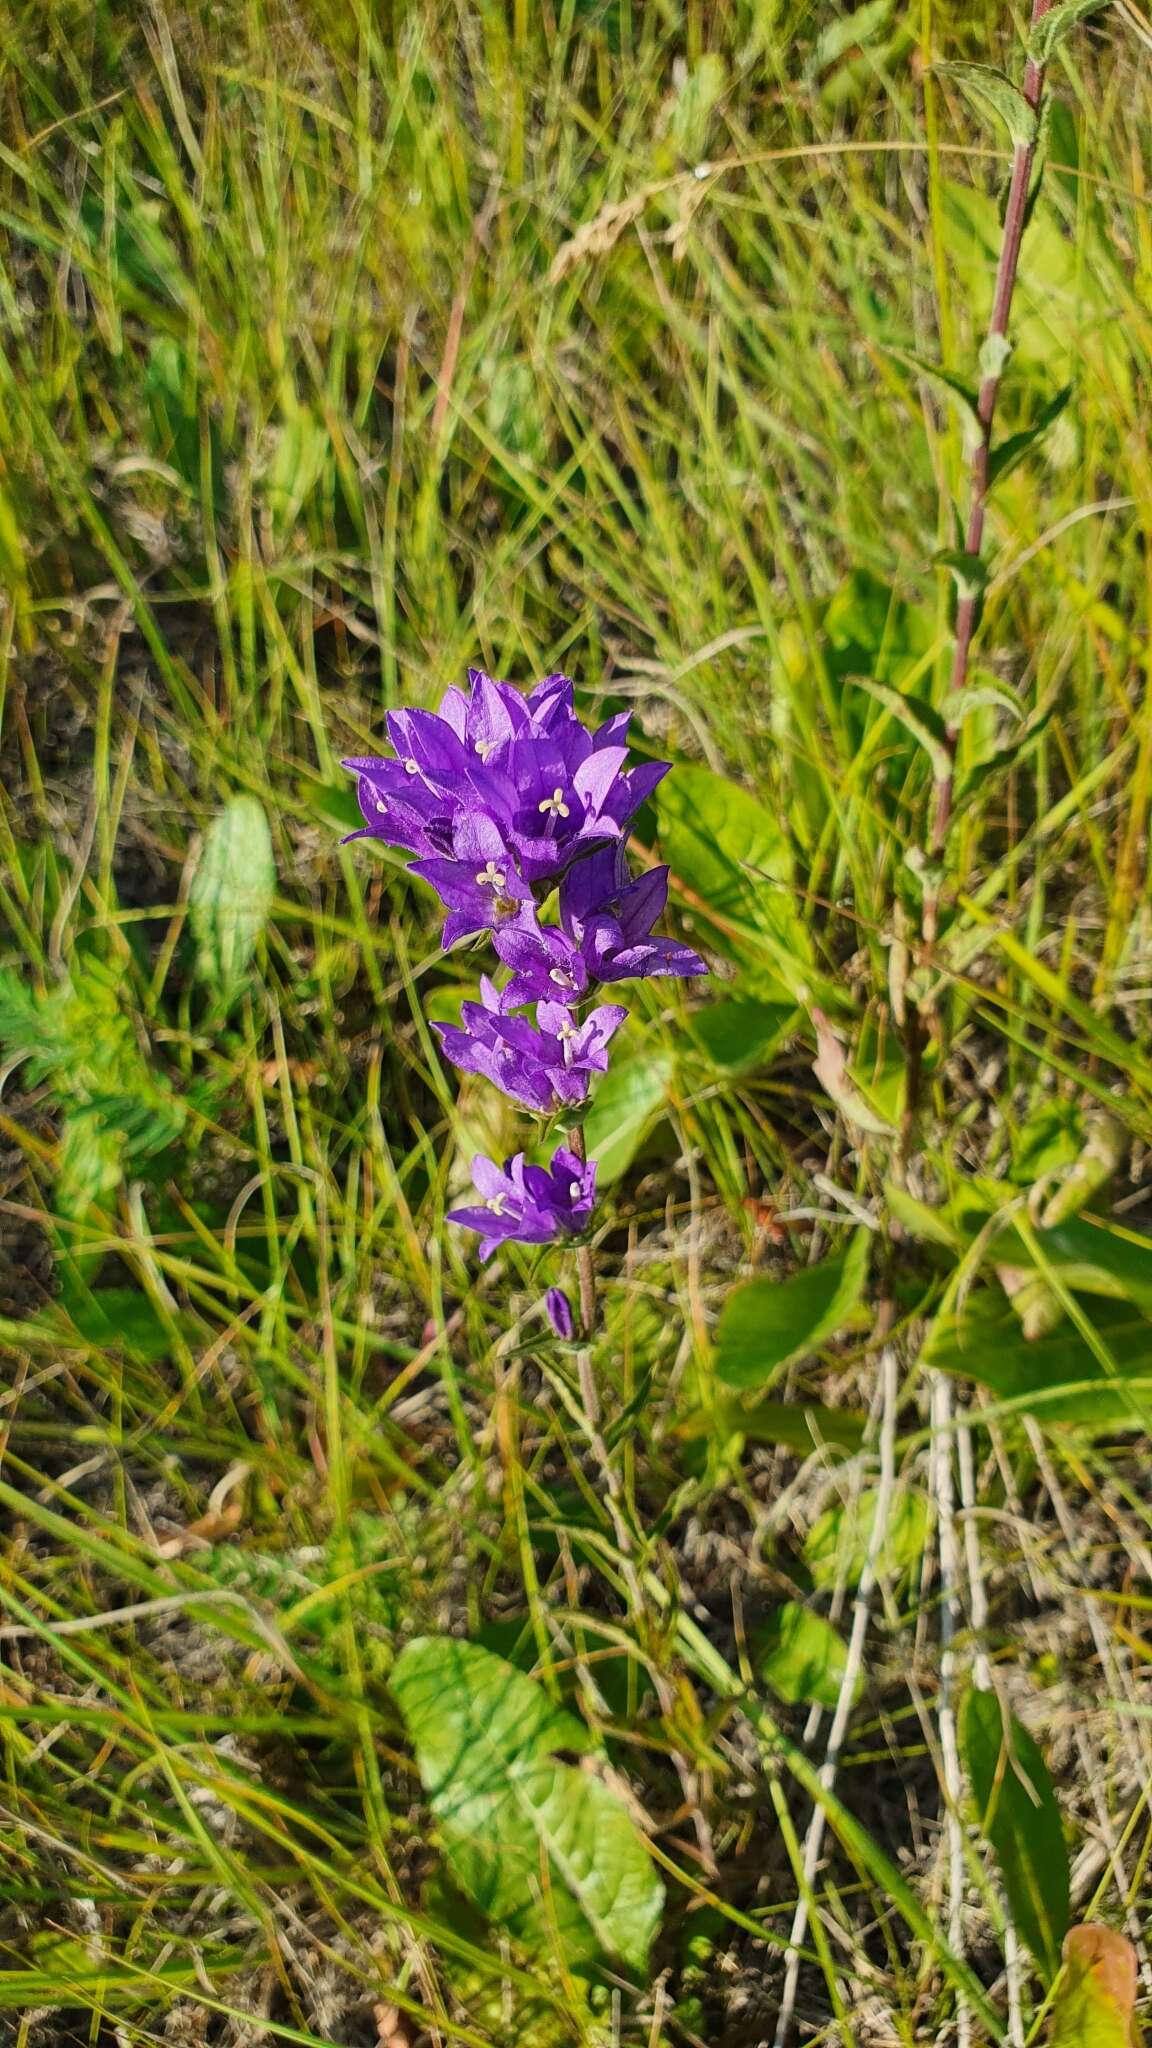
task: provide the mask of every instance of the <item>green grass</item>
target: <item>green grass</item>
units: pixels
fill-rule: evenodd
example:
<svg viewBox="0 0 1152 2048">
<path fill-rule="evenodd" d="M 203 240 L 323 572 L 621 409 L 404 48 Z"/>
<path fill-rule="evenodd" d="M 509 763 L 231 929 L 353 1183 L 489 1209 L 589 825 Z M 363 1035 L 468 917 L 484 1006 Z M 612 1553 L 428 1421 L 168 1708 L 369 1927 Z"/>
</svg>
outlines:
<svg viewBox="0 0 1152 2048">
<path fill-rule="evenodd" d="M 995 268 L 1007 148 L 935 62 L 991 61 L 1020 76 L 1022 22 L 988 0 L 857 9 L 793 0 L 525 5 L 50 4 L 13 4 L 0 48 L 0 1041 L 0 1526 L 0 1999 L 20 2044 L 375 2040 L 392 2005 L 400 2041 L 744 2045 L 774 2037 L 796 1901 L 808 1901 L 792 2040 L 999 2040 L 1042 2024 L 1044 1986 L 1025 1955 L 1006 1983 L 1003 1894 L 951 1749 L 961 1695 L 988 1674 L 1048 1755 L 1073 1864 L 1075 1916 L 1137 1926 L 1148 1911 L 1147 1157 L 1152 1133 L 1152 917 L 1148 897 L 1152 292 L 1147 22 L 1126 0 L 1080 24 L 1055 58 L 1048 163 L 1025 243 L 998 434 L 1023 433 L 1065 389 L 1063 410 L 992 493 L 986 594 L 941 874 L 931 873 L 932 748 L 947 710 L 955 548 L 967 494 L 963 415 L 926 363 L 974 383 Z M 614 1499 L 574 1373 L 542 1343 L 539 1294 L 564 1263 L 513 1252 L 488 1268 L 443 1220 L 475 1150 L 508 1151 L 524 1125 L 441 1063 L 427 1018 L 450 1015 L 476 964 L 438 954 L 434 906 L 389 853 L 338 840 L 355 820 L 339 758 L 373 748 L 389 705 L 430 702 L 473 661 L 518 680 L 565 668 L 589 709 L 632 705 L 642 748 L 711 769 L 760 800 L 644 817 L 639 841 L 673 860 L 673 926 L 709 952 L 714 982 L 641 990 L 619 1049 L 624 1092 L 598 1114 L 619 1155 L 598 1251 L 605 1319 L 594 1362 Z M 433 1824 L 387 1676 L 399 1641 L 449 1630 L 499 1651 L 589 1718 L 645 1827 L 668 1894 L 650 1982 L 511 1947 L 447 1892 Z M 841 1253 L 861 1215 L 874 1233 L 868 1286 L 833 1335 L 784 1363 L 757 1406 L 716 1379 L 718 1320 L 734 1284 Z M 256 797 L 271 827 L 277 879 L 253 962 L 232 994 L 198 969 L 188 892 L 203 834 L 236 796 Z M 788 1599 L 861 1632 L 863 1681 L 830 1793 L 818 1778 L 830 1727 L 753 1682 L 758 1632 Z M 854 1594 L 846 1566 L 821 1585 L 803 1546 L 822 1513 L 865 1485 L 934 1505 L 925 1536 Z M 814 1800 L 828 1824 L 817 1868 L 804 1865 Z M 1075 1242 L 1044 1210 L 1076 1173 L 1067 1203 Z M 985 1310 L 980 1356 L 954 1347 Z"/>
</svg>

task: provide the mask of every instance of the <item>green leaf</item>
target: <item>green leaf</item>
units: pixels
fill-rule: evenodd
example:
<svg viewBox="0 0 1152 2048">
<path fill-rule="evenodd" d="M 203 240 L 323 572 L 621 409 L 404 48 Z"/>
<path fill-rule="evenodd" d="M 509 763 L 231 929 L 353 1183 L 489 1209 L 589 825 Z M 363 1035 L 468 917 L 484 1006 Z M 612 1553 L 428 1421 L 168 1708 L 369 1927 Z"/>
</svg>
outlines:
<svg viewBox="0 0 1152 2048">
<path fill-rule="evenodd" d="M 811 1015 L 817 1038 L 817 1057 L 813 1064 L 813 1072 L 845 1120 L 860 1131 L 885 1136 L 895 1135 L 896 1126 L 870 1089 L 861 1085 L 860 1077 L 849 1068 L 844 1047 L 821 1010 L 813 1007 Z M 881 1068 L 879 1076 L 883 1093 L 889 1093 L 893 1080 L 900 1087 L 902 1075 L 889 1064 L 887 1071 Z"/>
<path fill-rule="evenodd" d="M 693 1410 L 676 1426 L 675 1435 L 684 1442 L 708 1436 L 721 1439 L 739 1435 L 753 1442 L 787 1446 L 805 1455 L 820 1445 L 830 1445 L 850 1451 L 858 1450 L 864 1438 L 865 1418 L 861 1412 L 831 1408 L 817 1403 L 761 1401 L 748 1406 L 736 1397 L 721 1397 L 707 1406 Z"/>
<path fill-rule="evenodd" d="M 74 1287 L 66 1290 L 64 1302 L 69 1326 L 92 1346 L 121 1351 L 134 1359 L 153 1361 L 170 1355 L 173 1340 L 148 1296 L 130 1287 L 106 1287 L 92 1292 Z M 172 1321 L 191 1336 L 197 1327 L 191 1317 L 173 1313 Z M 59 1312 L 55 1306 L 40 1317 L 47 1328 L 60 1328 Z"/>
<path fill-rule="evenodd" d="M 726 1300 L 716 1335 L 715 1367 L 718 1378 L 726 1385 L 749 1389 L 763 1388 L 790 1363 L 812 1353 L 846 1324 L 863 1295 L 870 1244 L 870 1232 L 862 1228 L 855 1233 L 844 1253 L 780 1280 L 765 1275 L 737 1288 Z"/>
<path fill-rule="evenodd" d="M 588 1157 L 597 1161 L 597 1187 L 609 1186 L 623 1174 L 631 1164 L 651 1122 L 665 1106 L 674 1065 L 668 1052 L 639 1050 L 611 1066 L 596 1090 L 584 1125 Z"/>
<path fill-rule="evenodd" d="M 1084 1120 L 1082 1111 L 1073 1103 L 1057 1101 L 1038 1106 L 1019 1127 L 1013 1139 L 1011 1177 L 1016 1186 L 1031 1188 L 1038 1181 L 1072 1164 L 1083 1145 Z"/>
<path fill-rule="evenodd" d="M 992 332 L 987 335 L 981 346 L 979 354 L 979 366 L 982 379 L 1001 378 L 1013 351 L 1013 346 L 1006 333 Z"/>
<path fill-rule="evenodd" d="M 537 1684 L 502 1659 L 478 1646 L 450 1638 L 419 1638 L 404 1648 L 391 1673 L 391 1690 L 402 1712 L 454 1880 L 473 1904 L 526 1948 L 550 1948 L 558 1938 L 569 1964 L 613 1956 L 642 1973 L 662 1908 L 663 1888 L 643 1842 L 620 1799 L 593 1773 L 558 1760 L 557 1751 L 588 1755 L 597 1747 L 585 1723 L 554 1704 Z"/>
<path fill-rule="evenodd" d="M 1140 1235 L 1070 1214 L 1052 1227 L 1034 1231 L 1010 1218 L 988 1241 L 987 1263 L 1031 1266 L 1042 1272 L 1050 1267 L 1071 1290 L 1133 1303 L 1146 1316 L 1152 1317 L 1152 1241 Z"/>
<path fill-rule="evenodd" d="M 714 943 L 747 970 L 754 961 L 770 973 L 772 985 L 763 991 L 769 996 L 789 994 L 802 1000 L 807 992 L 804 971 L 811 958 L 811 946 L 795 893 L 792 848 L 778 817 L 745 789 L 701 766 L 681 764 L 661 787 L 656 797 L 663 854 L 677 879 L 698 899 L 697 915 L 716 920 Z"/>
<path fill-rule="evenodd" d="M 1036 114 L 1022 93 L 1003 71 L 990 66 L 965 62 L 941 63 L 933 68 L 941 75 L 952 79 L 979 113 L 1002 121 L 1013 145 L 1026 147 L 1035 140 L 1037 125 Z"/>
<path fill-rule="evenodd" d="M 999 1292 L 984 1288 L 968 1296 L 962 1309 L 937 1315 L 921 1353 L 921 1365 L 971 1378 L 1043 1421 L 1080 1422 L 1099 1428 L 1146 1428 L 1152 1407 L 1152 1337 L 1148 1321 L 1127 1305 L 1104 1301 L 1093 1305 L 1091 1321 L 1118 1373 L 1114 1379 L 1074 1325 L 1066 1319 L 1045 1335 L 1026 1337 L 1012 1308 Z"/>
<path fill-rule="evenodd" d="M 295 783 L 295 793 L 308 806 L 324 825 L 344 833 L 356 830 L 363 822 L 354 787 L 346 782 L 336 785 L 311 777 L 299 777 Z M 374 847 L 382 847 L 383 842 L 371 842 Z"/>
<path fill-rule="evenodd" d="M 850 51 L 863 47 L 888 25 L 895 9 L 895 0 L 866 0 L 864 4 L 830 24 L 820 35 L 814 48 L 812 61 L 814 70 L 822 70 L 834 64 Z"/>
<path fill-rule="evenodd" d="M 957 410 L 963 428 L 965 445 L 969 450 L 978 445 L 984 433 L 978 412 L 978 394 L 956 374 L 916 352 L 902 348 L 892 347 L 887 351 L 937 388 L 943 398 Z"/>
<path fill-rule="evenodd" d="M 198 973 L 227 1000 L 239 989 L 269 915 L 275 891 L 276 873 L 271 836 L 265 812 L 255 797 L 243 794 L 231 800 L 209 825 L 189 890 L 190 921 L 198 946 Z"/>
<path fill-rule="evenodd" d="M 317 487 L 325 470 L 332 463 L 332 445 L 326 425 L 306 407 L 296 406 L 279 427 L 271 430 L 271 445 L 263 466 L 264 488 L 273 524 L 278 534 L 286 533 L 299 516 L 306 500 Z"/>
<path fill-rule="evenodd" d="M 102 1126 L 99 1121 L 80 1109 L 65 1119 L 61 1132 L 57 1158 L 56 1207 L 60 1215 L 73 1221 L 82 1221 L 90 1207 L 112 1194 L 119 1185 L 123 1175 L 121 1142 L 117 1133 Z"/>
<path fill-rule="evenodd" d="M 1048 2038 L 1049 2048 L 1140 2048 L 1141 2038 L 1134 2016 L 1138 1968 L 1136 1952 L 1127 1937 L 1102 1925 L 1086 1924 L 1070 1929 L 1063 1944 L 1064 1968 L 1056 1986 L 1051 2009 Z"/>
<path fill-rule="evenodd" d="M 714 1003 L 700 1010 L 690 1021 L 691 1039 L 713 1066 L 727 1072 L 740 1072 L 765 1064 L 791 1036 L 799 1014 L 792 1004 L 776 1004 L 753 1000 L 733 999 Z"/>
<path fill-rule="evenodd" d="M 1029 40 L 1029 55 L 1036 64 L 1042 67 L 1047 65 L 1056 51 L 1077 24 L 1109 4 L 1109 0 L 1063 0 L 1043 17 L 1033 30 Z"/>
<path fill-rule="evenodd" d="M 754 1646 L 754 1667 L 757 1673 L 780 1698 L 792 1704 L 804 1702 L 835 1707 L 847 1667 L 847 1645 L 829 1622 L 799 1602 L 788 1602 L 775 1611 Z M 858 1676 L 853 1689 L 853 1699 L 860 1697 L 861 1681 Z"/>
<path fill-rule="evenodd" d="M 62 979 L 42 992 L 29 989 L 7 970 L 0 970 L 0 1048 L 23 1061 L 27 1079 L 48 1083 L 64 1115 L 57 1160 L 56 1206 L 60 1214 L 74 1222 L 82 1221 L 91 1205 L 113 1193 L 126 1169 L 158 1153 L 180 1134 L 188 1108 L 144 1059 L 132 1022 L 121 1007 L 122 974 L 95 958 L 87 958 L 77 984 Z"/>
<path fill-rule="evenodd" d="M 937 551 L 932 558 L 935 565 L 950 569 L 959 595 L 962 599 L 979 597 L 987 585 L 989 574 L 988 566 L 980 556 L 961 549 L 944 548 Z"/>
<path fill-rule="evenodd" d="M 908 1194 L 905 1189 L 892 1182 L 884 1182 L 885 1201 L 891 1214 L 909 1235 L 918 1240 L 938 1244 L 958 1253 L 965 1239 L 952 1218 L 948 1206 L 932 1206 Z"/>
<path fill-rule="evenodd" d="M 972 714 L 991 709 L 1002 711 L 1010 716 L 1018 723 L 1023 715 L 1020 701 L 1005 687 L 993 681 L 975 685 L 966 685 L 958 690 L 949 692 L 942 702 L 940 709 L 943 716 L 953 728 L 958 729 Z"/>
<path fill-rule="evenodd" d="M 872 1540 L 877 1508 L 881 1498 L 879 1490 L 866 1490 L 852 1500 L 827 1510 L 812 1526 L 805 1541 L 803 1554 L 817 1590 L 829 1589 L 840 1583 L 854 1588 L 864 1573 Z M 875 1567 L 879 1577 L 898 1578 L 920 1560 L 932 1522 L 927 1498 L 917 1492 L 902 1489 L 890 1502 L 887 1521 L 877 1549 Z"/>
<path fill-rule="evenodd" d="M 1040 1219 L 1042 1228 L 1046 1232 L 1070 1221 L 1112 1178 L 1122 1165 L 1127 1149 L 1127 1135 L 1119 1121 L 1102 1111 L 1096 1111 L 1085 1120 L 1083 1145 L 1072 1165 L 1046 1204 Z M 1130 1245 L 1130 1239 L 1117 1237 L 1115 1242 Z"/>
<path fill-rule="evenodd" d="M 1061 1947 L 1068 1926 L 1070 1881 L 1068 1858 L 1059 1811 L 1050 1775 L 1035 1741 L 992 1692 L 972 1689 L 964 1701 L 960 1729 L 963 1757 L 976 1804 L 979 1827 L 993 1849 L 1013 1920 L 1048 1983 L 1060 1969 Z"/>
<path fill-rule="evenodd" d="M 724 91 L 727 80 L 726 68 L 723 59 L 715 52 L 706 52 L 690 70 L 686 70 L 672 95 L 666 111 L 667 132 L 679 155 L 689 162 L 695 162 L 705 154 L 714 110 Z"/>
<path fill-rule="evenodd" d="M 894 688 L 869 678 L 856 678 L 856 685 L 877 700 L 896 718 L 927 753 L 937 781 L 946 779 L 951 770 L 951 755 L 940 716 L 932 707 L 911 701 Z"/>
<path fill-rule="evenodd" d="M 1049 399 L 1030 426 L 1007 437 L 991 451 L 988 466 L 989 487 L 1010 473 L 1030 450 L 1039 443 L 1067 407 L 1074 387 L 1066 385 Z"/>
</svg>

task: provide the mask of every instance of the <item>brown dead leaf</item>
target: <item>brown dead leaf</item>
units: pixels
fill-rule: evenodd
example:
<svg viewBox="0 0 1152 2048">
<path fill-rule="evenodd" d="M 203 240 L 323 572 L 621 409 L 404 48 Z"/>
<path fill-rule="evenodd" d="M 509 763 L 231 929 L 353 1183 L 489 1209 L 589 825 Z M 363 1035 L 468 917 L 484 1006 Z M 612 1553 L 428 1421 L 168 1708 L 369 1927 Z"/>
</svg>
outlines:
<svg viewBox="0 0 1152 2048">
<path fill-rule="evenodd" d="M 389 2003 L 377 2002 L 372 2011 L 378 2034 L 379 2048 L 410 2048 L 410 2037 L 398 2008 Z"/>
<path fill-rule="evenodd" d="M 850 1074 L 844 1049 L 826 1016 L 820 1009 L 813 1007 L 810 1013 L 817 1037 L 818 1056 L 813 1065 L 813 1072 L 846 1121 L 861 1131 L 878 1135 L 894 1135 L 894 1127 L 867 1102 Z"/>
<path fill-rule="evenodd" d="M 227 1470 L 210 1495 L 206 1513 L 176 1533 L 162 1540 L 157 1546 L 159 1555 L 165 1558 L 177 1558 L 188 1552 L 211 1547 L 232 1535 L 241 1522 L 244 1510 L 244 1495 L 240 1490 L 251 1469 L 246 1461 L 238 1461 Z"/>
<path fill-rule="evenodd" d="M 1048 2039 L 1050 2048 L 1142 2048 L 1134 2014 L 1137 1983 L 1137 1958 L 1132 1944 L 1121 1932 L 1090 1922 L 1070 1929 L 1063 1943 L 1063 1969 L 1053 2005 Z"/>
<path fill-rule="evenodd" d="M 549 283 L 554 285 L 560 282 L 586 258 L 608 253 L 623 233 L 641 217 L 653 192 L 662 189 L 660 185 L 646 186 L 623 200 L 607 205 L 591 220 L 583 224 L 570 239 L 562 244 L 556 252 L 549 274 Z"/>
</svg>

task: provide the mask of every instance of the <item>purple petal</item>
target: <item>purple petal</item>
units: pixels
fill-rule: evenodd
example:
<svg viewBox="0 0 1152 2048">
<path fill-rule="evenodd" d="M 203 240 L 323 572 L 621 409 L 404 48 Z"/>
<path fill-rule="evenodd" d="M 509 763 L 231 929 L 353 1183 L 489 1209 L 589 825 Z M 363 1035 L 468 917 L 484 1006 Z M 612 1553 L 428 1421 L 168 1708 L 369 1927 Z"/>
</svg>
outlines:
<svg viewBox="0 0 1152 2048">
<path fill-rule="evenodd" d="M 615 905 L 616 914 L 625 933 L 630 941 L 650 935 L 653 926 L 665 908 L 667 900 L 669 871 L 667 866 L 659 866 L 645 872 L 620 893 Z"/>
<path fill-rule="evenodd" d="M 549 731 L 555 722 L 573 716 L 573 686 L 572 681 L 558 672 L 545 678 L 528 693 L 526 701 L 531 711 L 533 725 L 540 731 Z"/>
<path fill-rule="evenodd" d="M 590 852 L 570 868 L 561 883 L 560 900 L 561 918 L 565 929 L 571 934 L 584 919 L 617 897 L 629 882 L 629 872 L 622 842 L 616 841 Z"/>
<path fill-rule="evenodd" d="M 632 712 L 624 712 L 611 717 L 593 732 L 593 746 L 595 750 L 608 746 L 619 746 L 625 744 L 632 716 Z"/>
<path fill-rule="evenodd" d="M 627 758 L 627 748 L 607 746 L 592 753 L 577 767 L 573 780 L 575 789 L 593 816 L 598 816 L 614 786 L 621 777 L 621 771 Z"/>
<path fill-rule="evenodd" d="M 629 824 L 669 770 L 670 763 L 651 763 L 641 765 L 620 776 L 604 807 L 622 828 Z"/>
<path fill-rule="evenodd" d="M 444 693 L 438 708 L 438 716 L 449 725 L 462 742 L 465 737 L 468 701 L 463 692 L 455 686 L 450 686 Z"/>
<path fill-rule="evenodd" d="M 495 1198 L 508 1192 L 510 1174 L 515 1165 L 523 1161 L 523 1154 L 517 1155 L 502 1168 L 485 1155 L 476 1154 L 471 1162 L 473 1181 L 478 1192 L 487 1198 Z"/>
<path fill-rule="evenodd" d="M 557 1336 L 564 1340 L 570 1340 L 574 1334 L 574 1318 L 571 1305 L 566 1294 L 559 1287 L 551 1287 L 546 1291 L 545 1302 L 546 1312 L 551 1325 Z"/>
</svg>

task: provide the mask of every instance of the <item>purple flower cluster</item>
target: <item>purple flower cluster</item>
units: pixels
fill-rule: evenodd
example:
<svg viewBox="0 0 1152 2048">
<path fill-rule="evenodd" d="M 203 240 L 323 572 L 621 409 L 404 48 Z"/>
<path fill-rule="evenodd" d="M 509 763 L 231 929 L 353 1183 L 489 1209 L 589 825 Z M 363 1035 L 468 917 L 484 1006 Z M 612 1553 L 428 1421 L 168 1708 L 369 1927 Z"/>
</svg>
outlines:
<svg viewBox="0 0 1152 2048">
<path fill-rule="evenodd" d="M 466 1206 L 450 1213 L 450 1220 L 481 1233 L 480 1256 L 485 1261 L 504 1240 L 539 1244 L 580 1232 L 590 1219 L 595 1197 L 596 1161 L 583 1163 L 573 1151 L 558 1146 L 549 1167 L 526 1164 L 523 1152 L 500 1166 L 480 1154 L 473 1161 L 474 1184 L 482 1202 L 477 1206 Z M 550 1302 L 550 1316 L 556 1313 Z"/>
<path fill-rule="evenodd" d="M 488 931 L 508 978 L 500 989 L 484 976 L 478 1002 L 464 1002 L 459 1026 L 437 1025 L 447 1057 L 461 1070 L 483 1074 L 515 1101 L 542 1115 L 575 1110 L 586 1100 L 591 1077 L 607 1069 L 609 1041 L 628 1014 L 618 1003 L 595 1003 L 581 1019 L 575 1014 L 605 984 L 632 978 L 705 974 L 706 964 L 690 949 L 653 932 L 667 899 L 668 870 L 658 867 L 632 879 L 623 849 L 637 813 L 669 768 L 663 762 L 627 767 L 627 713 L 591 731 L 575 716 L 572 682 L 553 674 L 527 693 L 470 669 L 470 691 L 448 689 L 437 712 L 402 710 L 387 715 L 394 758 L 351 758 L 364 825 L 352 838 L 375 837 L 415 854 L 409 869 L 435 888 L 446 909 L 442 946 Z M 482 1258 L 505 1238 L 538 1244 L 583 1228 L 591 1211 L 595 1169 L 561 1146 L 548 1169 L 524 1166 L 522 1154 L 502 1169 L 479 1157 L 474 1170 L 484 1207 L 455 1211 L 452 1219 L 483 1232 Z M 558 885 L 558 923 L 542 923 L 538 909 Z M 534 1021 L 516 1012 L 534 1007 Z"/>
</svg>

